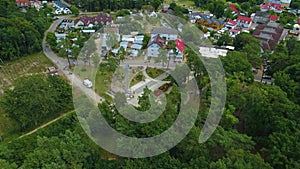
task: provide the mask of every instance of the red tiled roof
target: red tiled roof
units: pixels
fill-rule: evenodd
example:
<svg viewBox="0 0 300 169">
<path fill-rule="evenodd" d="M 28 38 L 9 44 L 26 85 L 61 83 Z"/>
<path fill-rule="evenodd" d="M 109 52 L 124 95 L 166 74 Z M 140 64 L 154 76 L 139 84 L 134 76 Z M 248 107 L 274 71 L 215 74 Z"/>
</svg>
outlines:
<svg viewBox="0 0 300 169">
<path fill-rule="evenodd" d="M 269 2 L 265 2 L 264 4 L 260 5 L 260 8 L 263 9 L 269 9 L 271 7 L 275 8 L 277 10 L 284 10 L 282 9 L 280 4 L 271 3 Z"/>
<path fill-rule="evenodd" d="M 230 19 L 228 22 L 229 23 L 233 25 L 236 25 L 237 23 L 237 22 Z"/>
<path fill-rule="evenodd" d="M 235 6 L 234 4 L 230 4 L 229 7 L 231 9 L 233 10 L 231 11 L 237 12 L 238 12 L 238 11 Z"/>
<path fill-rule="evenodd" d="M 236 33 L 240 32 L 241 31 L 236 29 L 232 29 L 229 31 Z"/>
<path fill-rule="evenodd" d="M 269 19 L 273 21 L 277 21 L 279 18 L 280 17 L 275 15 L 271 15 L 270 14 Z"/>
<path fill-rule="evenodd" d="M 31 6 L 31 4 L 29 0 L 16 0 L 16 2 L 20 7 L 20 5 L 23 6 Z"/>
<path fill-rule="evenodd" d="M 184 50 L 185 45 L 183 41 L 182 40 L 178 38 L 178 39 L 175 40 L 176 46 L 177 47 L 179 51 L 183 52 Z"/>
<path fill-rule="evenodd" d="M 265 5 L 260 5 L 260 8 L 263 9 L 269 9 L 269 6 Z"/>
<path fill-rule="evenodd" d="M 252 19 L 248 17 L 242 16 L 240 16 L 236 19 L 239 21 L 248 22 L 248 23 L 252 22 Z"/>
</svg>

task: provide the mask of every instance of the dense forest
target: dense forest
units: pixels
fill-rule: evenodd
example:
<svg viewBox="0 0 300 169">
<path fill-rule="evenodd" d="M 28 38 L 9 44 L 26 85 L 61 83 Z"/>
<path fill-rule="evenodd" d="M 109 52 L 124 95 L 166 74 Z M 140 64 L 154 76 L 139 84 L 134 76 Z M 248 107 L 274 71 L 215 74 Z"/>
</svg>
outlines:
<svg viewBox="0 0 300 169">
<path fill-rule="evenodd" d="M 14 1 L 6 0 L 1 0 L 0 5 L 0 59 L 3 61 L 9 61 L 14 60 L 42 50 L 41 45 L 42 39 L 44 35 L 44 31 L 49 27 L 52 21 L 52 17 L 47 15 L 51 9 L 49 8 L 45 8 L 38 11 L 34 8 L 28 8 L 26 13 L 21 12 L 18 8 Z"/>
<path fill-rule="evenodd" d="M 162 0 L 100 0 L 102 1 L 96 0 L 88 0 L 90 1 L 82 0 L 67 0 L 65 1 L 76 5 L 79 7 L 81 7 L 88 11 L 97 11 L 110 10 L 112 11 L 126 9 L 140 9 L 145 5 L 151 5 L 154 9 L 158 9 L 158 8 L 161 4 L 164 1 Z"/>
</svg>

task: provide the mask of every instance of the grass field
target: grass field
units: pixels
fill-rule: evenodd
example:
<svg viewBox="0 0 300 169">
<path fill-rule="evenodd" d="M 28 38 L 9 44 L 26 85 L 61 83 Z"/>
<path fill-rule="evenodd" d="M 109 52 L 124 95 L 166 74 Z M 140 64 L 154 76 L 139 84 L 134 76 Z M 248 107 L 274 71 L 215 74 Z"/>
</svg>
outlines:
<svg viewBox="0 0 300 169">
<path fill-rule="evenodd" d="M 4 90 L 12 86 L 12 82 L 18 77 L 30 74 L 39 73 L 44 73 L 47 71 L 47 67 L 55 65 L 42 53 L 37 53 L 35 54 L 21 58 L 12 62 L 8 62 L 2 65 L 0 65 L 0 95 L 3 94 L 3 90 Z"/>
<path fill-rule="evenodd" d="M 160 75 L 164 73 L 164 70 L 159 69 L 155 68 L 148 67 L 146 70 L 146 72 L 150 77 L 154 79 L 158 77 Z"/>
<path fill-rule="evenodd" d="M 146 79 L 146 77 L 144 76 L 142 71 L 141 71 L 137 73 L 132 79 L 130 83 L 130 86 L 133 86 L 138 83 Z"/>
</svg>

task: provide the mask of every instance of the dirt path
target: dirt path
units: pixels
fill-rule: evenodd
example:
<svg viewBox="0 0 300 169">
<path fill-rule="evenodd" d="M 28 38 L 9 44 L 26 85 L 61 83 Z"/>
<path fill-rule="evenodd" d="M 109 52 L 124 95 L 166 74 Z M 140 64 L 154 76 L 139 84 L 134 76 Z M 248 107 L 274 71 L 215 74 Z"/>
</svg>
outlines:
<svg viewBox="0 0 300 169">
<path fill-rule="evenodd" d="M 18 138 L 22 138 L 22 137 L 30 135 L 36 132 L 40 129 L 45 127 L 51 124 L 64 117 L 71 112 L 73 111 L 68 111 L 70 112 L 67 112 L 52 120 L 40 126 L 33 130 L 18 137 Z"/>
</svg>

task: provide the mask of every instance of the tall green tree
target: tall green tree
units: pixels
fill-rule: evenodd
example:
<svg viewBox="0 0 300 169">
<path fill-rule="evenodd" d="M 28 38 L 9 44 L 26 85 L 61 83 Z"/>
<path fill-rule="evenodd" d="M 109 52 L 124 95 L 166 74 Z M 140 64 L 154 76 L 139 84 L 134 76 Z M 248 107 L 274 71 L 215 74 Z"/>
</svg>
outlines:
<svg viewBox="0 0 300 169">
<path fill-rule="evenodd" d="M 4 96 L 2 103 L 4 111 L 13 119 L 18 122 L 22 131 L 28 130 L 28 129 L 41 123 L 48 117 L 52 117 L 56 116 L 63 111 L 70 110 L 72 104 L 71 100 L 71 89 L 67 82 L 59 77 L 54 77 L 50 76 L 46 78 L 41 75 L 31 75 L 18 78 L 14 83 L 14 90 L 6 90 Z"/>
</svg>

